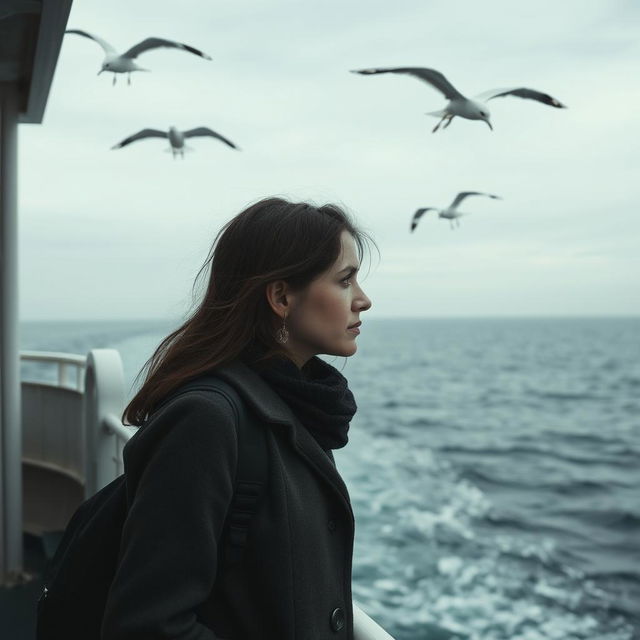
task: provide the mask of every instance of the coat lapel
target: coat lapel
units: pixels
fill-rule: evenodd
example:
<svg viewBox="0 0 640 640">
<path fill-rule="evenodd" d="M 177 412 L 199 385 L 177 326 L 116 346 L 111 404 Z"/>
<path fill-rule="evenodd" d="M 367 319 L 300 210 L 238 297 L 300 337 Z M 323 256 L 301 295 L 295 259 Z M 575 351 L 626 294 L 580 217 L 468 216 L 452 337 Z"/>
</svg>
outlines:
<svg viewBox="0 0 640 640">
<path fill-rule="evenodd" d="M 214 373 L 233 385 L 246 402 L 267 422 L 282 425 L 287 428 L 291 442 L 296 450 L 340 495 L 351 512 L 350 498 L 347 489 L 332 460 L 320 446 L 308 430 L 297 418 L 285 401 L 254 371 L 240 360 L 236 360 L 216 369 Z"/>
</svg>

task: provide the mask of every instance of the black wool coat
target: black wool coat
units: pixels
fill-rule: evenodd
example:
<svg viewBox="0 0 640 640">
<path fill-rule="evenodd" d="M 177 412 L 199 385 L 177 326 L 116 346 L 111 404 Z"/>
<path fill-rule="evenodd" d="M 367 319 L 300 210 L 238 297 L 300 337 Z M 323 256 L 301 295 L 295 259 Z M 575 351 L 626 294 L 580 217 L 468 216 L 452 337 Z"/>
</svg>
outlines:
<svg viewBox="0 0 640 640">
<path fill-rule="evenodd" d="M 331 452 L 325 452 L 274 390 L 249 367 L 238 359 L 220 370 L 245 402 L 245 415 L 265 430 L 268 458 L 265 490 L 252 521 L 242 560 L 229 566 L 221 562 L 221 537 L 233 492 L 238 453 L 236 414 L 226 396 L 216 391 L 189 391 L 163 405 L 134 435 L 123 450 L 127 481 L 135 484 L 135 493 L 125 522 L 118 565 L 108 596 L 102 627 L 102 640 L 321 640 L 354 638 L 351 582 L 353 544 L 355 523 L 347 489 L 335 466 Z"/>
</svg>

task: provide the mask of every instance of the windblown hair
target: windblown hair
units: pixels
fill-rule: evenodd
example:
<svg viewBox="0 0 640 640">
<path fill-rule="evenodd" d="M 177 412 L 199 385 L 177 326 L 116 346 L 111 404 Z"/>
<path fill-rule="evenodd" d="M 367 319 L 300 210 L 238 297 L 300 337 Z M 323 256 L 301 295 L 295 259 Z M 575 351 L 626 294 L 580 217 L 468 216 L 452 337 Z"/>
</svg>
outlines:
<svg viewBox="0 0 640 640">
<path fill-rule="evenodd" d="M 361 261 L 368 242 L 375 243 L 368 234 L 358 229 L 345 211 L 332 203 L 317 207 L 307 203 L 294 203 L 274 197 L 264 199 L 248 207 L 225 224 L 216 236 L 211 249 L 194 282 L 194 291 L 201 275 L 209 270 L 209 277 L 204 296 L 181 326 L 163 339 L 136 378 L 145 377 L 144 383 L 123 412 L 123 422 L 140 426 L 165 397 L 187 381 L 239 357 L 245 348 L 256 342 L 266 348 L 265 358 L 285 351 L 274 338 L 280 319 L 269 306 L 265 287 L 272 281 L 283 280 L 295 291 L 301 291 L 338 259 L 341 249 L 341 234 L 345 229 L 353 236 Z"/>
</svg>

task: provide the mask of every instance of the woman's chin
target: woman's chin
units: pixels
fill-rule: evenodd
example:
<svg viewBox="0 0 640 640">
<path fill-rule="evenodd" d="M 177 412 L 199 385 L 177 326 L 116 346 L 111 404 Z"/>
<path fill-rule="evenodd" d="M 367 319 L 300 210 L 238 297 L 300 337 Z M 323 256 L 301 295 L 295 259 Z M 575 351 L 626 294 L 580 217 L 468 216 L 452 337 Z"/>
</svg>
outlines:
<svg viewBox="0 0 640 640">
<path fill-rule="evenodd" d="M 347 357 L 351 356 L 355 354 L 357 350 L 357 345 L 354 339 L 347 344 L 342 345 L 334 350 L 331 354 L 332 355 L 343 357 Z"/>
</svg>

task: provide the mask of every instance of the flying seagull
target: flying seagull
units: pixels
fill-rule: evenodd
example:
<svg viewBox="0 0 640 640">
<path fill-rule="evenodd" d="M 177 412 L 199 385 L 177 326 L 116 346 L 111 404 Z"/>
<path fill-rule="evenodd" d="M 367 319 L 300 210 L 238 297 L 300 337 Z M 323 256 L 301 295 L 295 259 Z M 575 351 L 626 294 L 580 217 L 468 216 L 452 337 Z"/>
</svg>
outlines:
<svg viewBox="0 0 640 640">
<path fill-rule="evenodd" d="M 458 227 L 459 223 L 458 218 L 466 214 L 462 212 L 458 211 L 457 207 L 467 196 L 478 195 L 486 196 L 493 199 L 501 199 L 498 195 L 472 191 L 459 192 L 450 205 L 444 209 L 438 209 L 433 207 L 421 208 L 416 211 L 411 222 L 411 233 L 415 230 L 419 220 L 425 212 L 433 210 L 438 212 L 438 217 L 449 219 L 451 229 L 454 229 L 454 221 Z"/>
<path fill-rule="evenodd" d="M 437 131 L 441 124 L 446 121 L 442 129 L 447 127 L 455 116 L 475 120 L 484 120 L 493 131 L 490 119 L 490 111 L 484 103 L 466 97 L 455 88 L 441 72 L 430 68 L 418 67 L 409 67 L 405 68 L 375 68 L 359 70 L 355 70 L 351 72 L 366 75 L 385 73 L 401 73 L 410 75 L 425 81 L 443 94 L 449 101 L 445 108 L 426 114 L 442 118 L 434 128 L 433 132 Z M 521 87 L 490 90 L 476 96 L 478 100 L 486 101 L 496 98 L 510 95 L 533 100 L 558 108 L 566 108 L 566 106 L 548 94 L 531 89 Z"/>
<path fill-rule="evenodd" d="M 105 57 L 98 75 L 104 71 L 114 72 L 112 84 L 116 84 L 116 73 L 128 73 L 128 84 L 131 83 L 130 73 L 134 71 L 150 71 L 137 65 L 135 59 L 139 55 L 149 50 L 157 48 L 176 48 L 199 56 L 211 61 L 210 56 L 195 48 L 183 43 L 155 37 L 150 37 L 140 42 L 121 54 L 116 51 L 113 46 L 100 37 L 79 29 L 69 29 L 64 33 L 76 34 L 93 40 L 99 44 L 105 52 Z"/>
<path fill-rule="evenodd" d="M 214 131 L 206 127 L 199 127 L 185 131 L 180 131 L 173 126 L 169 128 L 168 132 L 149 128 L 144 129 L 126 138 L 111 148 L 118 149 L 138 140 L 149 138 L 164 138 L 169 140 L 171 152 L 174 158 L 178 154 L 184 158 L 185 140 L 187 138 L 199 136 L 207 136 L 216 138 L 234 149 L 239 149 L 236 145 L 226 138 Z"/>
</svg>

